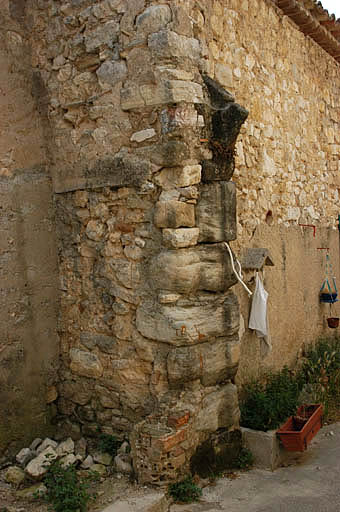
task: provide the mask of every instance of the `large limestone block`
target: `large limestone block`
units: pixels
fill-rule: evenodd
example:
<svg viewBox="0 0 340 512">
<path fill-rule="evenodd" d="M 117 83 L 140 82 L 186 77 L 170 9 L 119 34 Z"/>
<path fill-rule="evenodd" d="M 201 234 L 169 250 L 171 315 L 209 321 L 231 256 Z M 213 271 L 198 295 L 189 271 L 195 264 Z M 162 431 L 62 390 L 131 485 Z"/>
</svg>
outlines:
<svg viewBox="0 0 340 512">
<path fill-rule="evenodd" d="M 231 266 L 230 258 L 225 247 L 221 244 L 215 245 L 202 245 L 197 247 L 180 249 L 176 251 L 172 250 L 164 251 L 151 260 L 149 271 L 149 278 L 151 286 L 159 290 L 166 290 L 179 293 L 194 293 L 200 290 L 205 291 L 221 292 L 226 290 L 236 283 L 236 279 Z"/>
<path fill-rule="evenodd" d="M 180 167 L 166 168 L 161 171 L 155 178 L 155 182 L 159 185 L 166 190 L 172 189 L 175 187 L 187 187 L 199 183 L 201 180 L 201 165 L 186 165 L 188 166 Z"/>
<path fill-rule="evenodd" d="M 73 372 L 81 376 L 97 378 L 101 377 L 103 371 L 103 367 L 99 359 L 96 354 L 88 352 L 74 348 L 70 350 L 70 367 Z"/>
<path fill-rule="evenodd" d="M 167 30 L 163 30 L 150 35 L 148 39 L 148 47 L 151 49 L 154 59 L 168 59 L 172 57 L 183 59 L 184 58 L 189 59 L 195 62 L 200 58 L 200 44 L 197 39 L 179 35 L 175 32 Z"/>
<path fill-rule="evenodd" d="M 215 242 L 235 240 L 237 235 L 236 232 L 236 185 L 232 182 L 221 181 L 202 185 L 200 189 L 201 195 L 196 208 L 197 222 L 200 232 L 199 242 Z"/>
<path fill-rule="evenodd" d="M 175 305 L 159 304 L 151 300 L 143 302 L 137 310 L 136 317 L 136 325 L 139 332 L 145 337 L 177 346 L 195 345 L 212 338 L 235 335 L 239 328 L 239 310 L 237 298 L 231 291 L 225 297 L 217 297 L 211 294 L 205 294 L 193 299 L 183 299 L 179 301 Z"/>
<path fill-rule="evenodd" d="M 196 428 L 198 431 L 209 432 L 214 432 L 220 428 L 229 428 L 233 426 L 237 426 L 239 422 L 240 414 L 238 403 L 237 387 L 233 384 L 230 383 L 218 390 L 206 396 L 203 400 L 201 409 L 196 419 Z"/>
<path fill-rule="evenodd" d="M 240 345 L 238 335 L 230 337 L 225 337 L 219 338 L 215 341 L 200 344 L 195 346 L 181 347 L 177 347 L 170 351 L 167 360 L 167 364 L 168 376 L 170 384 L 177 387 L 186 382 L 197 379 L 201 379 L 202 384 L 208 386 L 215 385 L 233 377 L 237 371 L 240 352 Z"/>
<path fill-rule="evenodd" d="M 165 202 L 157 202 L 155 212 L 154 222 L 157 227 L 169 228 L 188 227 L 195 227 L 195 212 L 194 205 L 185 203 L 179 201 L 172 200 Z"/>
<path fill-rule="evenodd" d="M 159 31 L 170 22 L 172 17 L 170 8 L 166 5 L 156 5 L 149 7 L 141 14 L 136 18 L 136 26 L 138 34 L 145 36 Z"/>
</svg>

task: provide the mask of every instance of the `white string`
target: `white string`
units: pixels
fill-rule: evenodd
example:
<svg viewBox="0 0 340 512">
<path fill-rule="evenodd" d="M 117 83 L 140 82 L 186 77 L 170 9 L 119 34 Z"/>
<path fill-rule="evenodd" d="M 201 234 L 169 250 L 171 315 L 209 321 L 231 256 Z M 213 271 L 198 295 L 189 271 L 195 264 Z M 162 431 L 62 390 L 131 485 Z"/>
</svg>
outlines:
<svg viewBox="0 0 340 512">
<path fill-rule="evenodd" d="M 240 282 L 247 292 L 249 296 L 252 296 L 252 293 L 246 285 L 243 280 L 242 271 L 241 265 L 238 259 L 236 257 L 236 261 L 237 263 L 239 268 L 239 272 L 235 269 L 234 260 L 232 252 L 228 243 L 226 242 L 224 242 L 225 245 L 228 250 L 230 256 L 232 267 L 233 270 L 239 282 Z"/>
</svg>

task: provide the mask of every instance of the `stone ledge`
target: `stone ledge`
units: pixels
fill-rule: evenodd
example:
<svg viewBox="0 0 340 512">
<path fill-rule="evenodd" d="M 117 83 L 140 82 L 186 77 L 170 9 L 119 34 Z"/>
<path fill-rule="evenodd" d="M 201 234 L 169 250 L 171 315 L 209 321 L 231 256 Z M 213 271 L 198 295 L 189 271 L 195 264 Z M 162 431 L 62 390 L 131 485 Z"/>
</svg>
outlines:
<svg viewBox="0 0 340 512">
<path fill-rule="evenodd" d="M 251 451 L 255 460 L 254 466 L 257 468 L 269 470 L 273 471 L 279 467 L 294 461 L 300 458 L 301 454 L 296 452 L 287 452 L 282 446 L 276 435 L 276 430 L 267 431 L 267 432 L 253 430 L 245 427 L 241 427 L 243 446 Z"/>
</svg>

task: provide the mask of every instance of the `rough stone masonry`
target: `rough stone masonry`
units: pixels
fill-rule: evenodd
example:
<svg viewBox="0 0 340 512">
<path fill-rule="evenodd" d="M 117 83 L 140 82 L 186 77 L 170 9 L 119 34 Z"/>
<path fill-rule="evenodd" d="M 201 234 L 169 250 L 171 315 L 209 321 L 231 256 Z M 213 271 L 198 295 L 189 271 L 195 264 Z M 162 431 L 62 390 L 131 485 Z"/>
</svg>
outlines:
<svg viewBox="0 0 340 512">
<path fill-rule="evenodd" d="M 41 143 L 46 149 L 46 167 L 53 183 L 59 256 L 60 302 L 58 326 L 61 356 L 58 380 L 51 399 L 57 406 L 58 430 L 75 438 L 102 432 L 131 437 L 135 469 L 140 481 L 156 483 L 170 481 L 187 471 L 196 448 L 218 429 L 229 430 L 238 425 L 239 413 L 236 387 L 233 382 L 239 359 L 239 311 L 236 296 L 229 290 L 235 281 L 223 242 L 236 239 L 236 196 L 234 184 L 230 181 L 234 168 L 233 153 L 237 135 L 248 113 L 221 87 L 206 75 L 206 54 L 194 32 L 189 13 L 191 2 L 154 2 L 139 0 L 71 1 L 65 4 L 57 0 L 23 2 L 16 0 L 4 3 L 10 16 L 25 35 L 25 41 L 12 35 L 8 52 L 11 57 L 25 44 L 29 47 L 32 71 L 29 77 L 42 130 Z"/>
</svg>

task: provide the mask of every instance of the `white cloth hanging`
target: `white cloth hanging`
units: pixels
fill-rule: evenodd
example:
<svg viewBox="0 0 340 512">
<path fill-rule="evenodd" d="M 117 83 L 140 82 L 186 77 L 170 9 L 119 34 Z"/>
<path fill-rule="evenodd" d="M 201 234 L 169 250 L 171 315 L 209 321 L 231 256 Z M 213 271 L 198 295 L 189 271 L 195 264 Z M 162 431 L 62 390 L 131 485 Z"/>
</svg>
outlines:
<svg viewBox="0 0 340 512">
<path fill-rule="evenodd" d="M 268 293 L 265 289 L 262 281 L 257 271 L 256 276 L 256 285 L 255 290 L 253 297 L 248 327 L 256 332 L 257 336 L 262 339 L 265 343 L 261 347 L 261 353 L 264 358 L 272 349 L 268 325 L 267 312 L 267 307 Z"/>
</svg>

